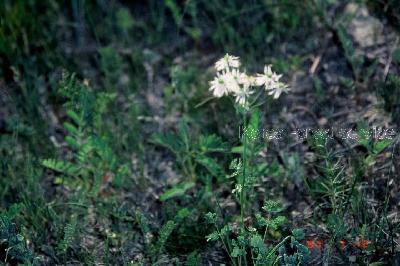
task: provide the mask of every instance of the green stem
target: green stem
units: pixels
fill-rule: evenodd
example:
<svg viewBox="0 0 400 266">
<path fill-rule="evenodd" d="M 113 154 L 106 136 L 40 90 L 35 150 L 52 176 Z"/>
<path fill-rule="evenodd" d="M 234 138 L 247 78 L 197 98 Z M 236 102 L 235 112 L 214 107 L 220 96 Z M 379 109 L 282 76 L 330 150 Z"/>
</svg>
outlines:
<svg viewBox="0 0 400 266">
<path fill-rule="evenodd" d="M 234 266 L 236 266 L 236 263 L 232 256 L 231 257 L 230 250 L 227 246 L 220 231 L 216 225 L 215 226 L 215 227 L 219 236 L 219 238 L 220 238 L 225 250 L 226 250 L 226 251 Z"/>
<path fill-rule="evenodd" d="M 192 159 L 191 160 L 190 155 L 188 161 L 189 166 L 190 174 L 192 180 L 195 181 L 196 181 L 196 176 L 195 169 Z"/>
<path fill-rule="evenodd" d="M 266 226 L 263 238 L 263 242 L 265 243 L 266 236 L 268 231 L 268 225 L 266 225 Z"/>
<path fill-rule="evenodd" d="M 245 190 L 245 186 L 246 170 L 246 166 L 247 146 L 246 127 L 246 114 L 244 111 L 243 116 L 243 129 L 244 129 L 242 137 L 243 139 L 243 153 L 242 157 L 243 165 L 243 172 L 241 180 L 241 187 L 240 198 L 241 218 L 242 228 L 242 232 L 244 232 L 244 218 L 245 198 L 246 197 Z"/>
<path fill-rule="evenodd" d="M 256 258 L 254 257 L 254 253 L 252 248 L 251 250 L 251 256 L 253 264 L 253 265 L 257 265 L 258 264 Z"/>
<path fill-rule="evenodd" d="M 270 253 L 268 254 L 267 259 L 267 261 L 270 257 L 271 256 L 277 251 L 279 247 L 283 245 L 291 236 L 288 236 L 286 237 L 272 249 Z"/>
<path fill-rule="evenodd" d="M 241 181 L 240 205 L 241 211 L 241 223 L 242 227 L 241 230 L 243 234 L 245 233 L 245 229 L 244 218 L 245 213 L 244 213 L 246 205 L 246 197 L 245 182 L 246 178 L 247 150 L 247 143 L 246 128 L 247 124 L 246 117 L 246 112 L 244 112 L 243 115 L 243 125 L 244 129 L 243 136 L 243 153 L 242 157 L 243 165 L 243 173 Z M 243 255 L 243 259 L 246 265 L 247 265 L 246 255 Z"/>
</svg>

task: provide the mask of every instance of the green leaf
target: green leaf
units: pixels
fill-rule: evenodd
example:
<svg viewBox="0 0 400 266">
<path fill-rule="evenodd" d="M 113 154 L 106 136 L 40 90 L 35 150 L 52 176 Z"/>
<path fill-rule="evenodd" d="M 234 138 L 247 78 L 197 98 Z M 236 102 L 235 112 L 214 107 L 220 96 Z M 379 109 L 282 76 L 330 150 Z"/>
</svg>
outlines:
<svg viewBox="0 0 400 266">
<path fill-rule="evenodd" d="M 192 252 L 187 256 L 187 257 L 185 265 L 188 266 L 197 266 L 199 265 L 200 255 L 199 255 L 197 250 L 196 250 Z"/>
<path fill-rule="evenodd" d="M 250 243 L 253 248 L 256 248 L 260 250 L 264 250 L 265 248 L 265 244 L 261 236 L 257 234 L 251 237 L 251 239 Z"/>
<path fill-rule="evenodd" d="M 112 150 L 107 144 L 104 140 L 98 137 L 90 137 L 90 142 L 93 146 L 96 152 L 100 157 L 102 160 L 102 162 L 107 163 L 107 167 L 111 168 L 112 170 L 116 162 L 116 159 L 114 154 Z"/>
<path fill-rule="evenodd" d="M 138 223 L 143 235 L 144 236 L 145 236 L 152 231 L 150 231 L 149 222 L 146 216 L 139 210 L 137 210 L 135 214 L 135 218 L 137 223 Z"/>
<path fill-rule="evenodd" d="M 121 8 L 117 11 L 116 16 L 116 22 L 120 29 L 127 32 L 127 31 L 131 30 L 135 23 L 135 22 L 132 16 L 127 8 Z"/>
<path fill-rule="evenodd" d="M 194 187 L 195 183 L 193 182 L 183 182 L 185 183 L 181 183 L 174 187 L 170 189 L 163 193 L 160 197 L 160 201 L 165 201 L 171 198 L 183 195 L 187 190 L 193 187 Z"/>
<path fill-rule="evenodd" d="M 175 217 L 175 221 L 178 222 L 182 221 L 184 219 L 190 215 L 191 213 L 191 212 L 188 208 L 184 208 L 180 210 L 179 210 Z"/>
<path fill-rule="evenodd" d="M 182 23 L 183 16 L 179 7 L 176 2 L 177 1 L 171 0 L 165 0 L 165 4 L 167 8 L 171 11 L 172 15 L 177 26 L 180 27 Z"/>
<path fill-rule="evenodd" d="M 226 236 L 230 233 L 231 229 L 228 223 L 227 225 L 223 226 L 225 227 L 222 227 L 220 231 L 221 235 L 222 236 Z"/>
<path fill-rule="evenodd" d="M 177 224 L 173 221 L 170 220 L 165 224 L 162 226 L 159 233 L 158 246 L 160 252 L 164 249 L 165 245 L 166 242 L 171 234 L 175 228 Z"/>
<path fill-rule="evenodd" d="M 219 239 L 219 236 L 218 231 L 217 233 L 216 231 L 206 236 L 207 242 L 210 241 L 215 241 Z"/>
<path fill-rule="evenodd" d="M 78 154 L 77 155 L 77 159 L 78 159 L 80 163 L 85 163 L 88 159 L 90 152 L 95 149 L 94 145 L 93 144 L 90 140 L 82 146 L 79 150 Z"/>
<path fill-rule="evenodd" d="M 189 127 L 186 121 L 184 119 L 180 121 L 179 126 L 179 134 L 180 138 L 183 142 L 186 147 L 189 147 L 190 143 L 190 140 Z"/>
<path fill-rule="evenodd" d="M 11 205 L 6 213 L 7 217 L 10 219 L 14 219 L 25 207 L 26 206 L 22 203 L 15 203 Z"/>
<path fill-rule="evenodd" d="M 55 177 L 53 183 L 56 185 L 60 185 L 64 183 L 64 178 L 62 177 L 57 177 L 59 176 Z"/>
<path fill-rule="evenodd" d="M 277 230 L 279 226 L 283 225 L 286 221 L 286 217 L 282 216 L 276 216 L 278 217 L 268 220 L 268 222 L 267 222 L 269 227 L 274 230 Z"/>
<path fill-rule="evenodd" d="M 226 146 L 221 139 L 221 138 L 213 134 L 214 135 L 203 136 L 205 135 L 200 135 L 199 138 L 199 142 L 198 140 L 199 147 L 202 152 L 225 152 L 226 150 Z"/>
<path fill-rule="evenodd" d="M 80 146 L 77 140 L 74 138 L 70 136 L 67 136 L 66 135 L 65 140 L 68 144 L 68 145 L 74 149 L 79 149 Z"/>
<path fill-rule="evenodd" d="M 118 168 L 117 173 L 113 179 L 112 182 L 113 185 L 118 188 L 123 186 L 124 182 L 124 178 L 127 174 L 129 172 L 129 168 L 127 164 L 123 164 Z"/>
<path fill-rule="evenodd" d="M 242 154 L 244 149 L 244 147 L 242 146 L 235 146 L 237 147 L 233 147 L 231 150 L 232 153 Z"/>
<path fill-rule="evenodd" d="M 269 201 L 266 201 L 263 207 L 263 210 L 270 213 L 277 212 L 278 212 L 282 211 L 282 207 L 280 203 L 276 201 L 271 200 L 267 200 Z"/>
<path fill-rule="evenodd" d="M 376 143 L 375 144 L 373 149 L 373 153 L 376 154 L 378 154 L 384 150 L 384 149 L 392 144 L 392 140 L 388 139 L 383 139 L 385 140 L 381 140 Z"/>
<path fill-rule="evenodd" d="M 45 167 L 61 173 L 66 174 L 73 176 L 78 174 L 80 170 L 80 168 L 73 164 L 69 162 L 56 160 L 54 159 L 44 159 L 46 160 L 42 160 L 42 165 Z"/>
<path fill-rule="evenodd" d="M 202 155 L 198 155 L 195 159 L 197 163 L 198 163 L 206 168 L 210 173 L 212 175 L 216 177 L 220 176 L 222 172 L 222 168 L 220 166 L 214 159 L 207 156 Z"/>
<path fill-rule="evenodd" d="M 243 154 L 244 150 L 244 146 L 238 146 L 234 147 L 231 149 L 231 153 L 239 154 Z M 250 150 L 252 149 L 248 149 L 246 150 L 247 156 L 250 156 L 252 151 Z"/>
<path fill-rule="evenodd" d="M 256 216 L 257 221 L 260 226 L 266 226 L 267 224 L 267 220 L 259 213 L 257 213 Z"/>
<path fill-rule="evenodd" d="M 257 110 L 255 110 L 252 114 L 249 124 L 248 124 L 243 133 L 244 133 L 244 137 L 246 137 L 248 142 L 253 143 L 257 141 L 259 139 L 260 135 L 260 118 L 261 116 L 259 111 Z"/>
<path fill-rule="evenodd" d="M 360 123 L 359 126 L 360 127 L 358 131 L 357 130 L 358 136 L 358 143 L 363 146 L 369 150 L 370 148 L 370 135 L 368 130 L 365 125 Z"/>
<path fill-rule="evenodd" d="M 82 121 L 80 118 L 80 117 L 75 111 L 71 110 L 67 110 L 66 112 L 69 117 L 78 125 L 81 125 Z"/>
<path fill-rule="evenodd" d="M 206 222 L 209 224 L 216 224 L 217 220 L 217 214 L 215 213 L 208 212 L 205 216 Z"/>
<path fill-rule="evenodd" d="M 73 123 L 66 122 L 63 124 L 65 129 L 71 134 L 74 135 L 78 135 L 79 132 L 75 125 L 71 124 Z"/>
<path fill-rule="evenodd" d="M 178 138 L 175 134 L 168 134 L 162 135 L 164 134 L 155 133 L 157 134 L 153 134 L 150 140 L 152 143 L 163 147 L 167 149 L 176 154 L 178 154 L 184 152 L 184 148 L 183 144 Z"/>
<path fill-rule="evenodd" d="M 341 237 L 342 237 L 345 235 L 346 231 L 346 227 L 343 220 L 339 215 L 332 213 L 328 215 L 328 220 L 327 222 L 328 228 L 334 232 L 336 236 Z"/>
<path fill-rule="evenodd" d="M 64 236 L 63 240 L 59 243 L 58 248 L 60 250 L 61 254 L 65 254 L 68 248 L 71 247 L 75 237 L 77 229 L 77 219 L 74 215 L 74 217 L 72 217 L 71 222 L 67 224 L 64 228 Z"/>
<path fill-rule="evenodd" d="M 231 253 L 231 256 L 235 258 L 240 256 L 243 255 L 244 255 L 244 251 L 240 248 L 236 246 L 237 247 L 234 247 Z"/>
<path fill-rule="evenodd" d="M 298 229 L 293 229 L 292 234 L 294 238 L 298 241 L 300 241 L 304 239 L 305 235 L 304 231 L 305 230 L 301 229 L 296 228 Z"/>
</svg>

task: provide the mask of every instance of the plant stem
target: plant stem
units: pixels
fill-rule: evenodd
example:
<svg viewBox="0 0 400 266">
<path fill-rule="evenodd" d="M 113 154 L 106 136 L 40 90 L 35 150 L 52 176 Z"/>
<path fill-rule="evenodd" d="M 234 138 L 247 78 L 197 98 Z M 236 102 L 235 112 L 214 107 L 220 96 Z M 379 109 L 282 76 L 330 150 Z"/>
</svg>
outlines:
<svg viewBox="0 0 400 266">
<path fill-rule="evenodd" d="M 286 237 L 271 250 L 267 256 L 267 259 L 269 259 L 271 255 L 275 253 L 280 247 L 281 246 L 292 236 L 288 236 Z"/>
<path fill-rule="evenodd" d="M 266 226 L 263 238 L 263 242 L 265 243 L 266 236 L 268 231 L 268 225 L 266 225 Z"/>
<path fill-rule="evenodd" d="M 247 159 L 246 161 L 247 153 L 247 143 L 246 128 L 247 124 L 246 117 L 246 113 L 244 110 L 243 115 L 243 132 L 242 136 L 243 140 L 243 152 L 242 157 L 243 167 L 243 171 L 241 179 L 240 203 L 241 221 L 241 233 L 243 234 L 245 233 L 244 214 L 245 207 L 246 203 L 245 178 L 246 180 L 246 169 Z M 245 264 L 247 265 L 246 255 L 243 255 L 243 260 L 244 260 Z M 241 266 L 241 259 L 242 257 L 239 257 L 239 263 Z"/>
<path fill-rule="evenodd" d="M 247 113 L 243 112 L 243 129 L 244 129 L 242 137 L 243 139 L 243 153 L 242 157 L 243 165 L 243 171 L 241 181 L 240 203 L 241 212 L 241 216 L 242 232 L 244 232 L 244 217 L 245 199 L 246 195 L 245 190 L 246 167 L 247 146 L 246 127 L 246 114 Z"/>
<path fill-rule="evenodd" d="M 236 266 L 236 262 L 235 261 L 231 255 L 230 252 L 230 247 L 229 250 L 224 240 L 220 230 L 219 231 L 218 226 L 214 225 L 221 240 L 221 242 L 222 242 L 225 249 L 232 262 L 234 266 Z M 229 245 L 229 242 L 228 243 Z"/>
</svg>

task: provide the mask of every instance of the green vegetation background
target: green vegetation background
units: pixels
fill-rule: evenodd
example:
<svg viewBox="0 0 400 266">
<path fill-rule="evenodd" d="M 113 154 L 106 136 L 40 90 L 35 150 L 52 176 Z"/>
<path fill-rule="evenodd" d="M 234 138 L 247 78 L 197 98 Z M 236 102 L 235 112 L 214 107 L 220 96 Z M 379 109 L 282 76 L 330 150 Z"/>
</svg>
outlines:
<svg viewBox="0 0 400 266">
<path fill-rule="evenodd" d="M 237 144 L 237 129 L 240 125 L 228 101 L 204 103 L 209 97 L 208 82 L 213 75 L 212 64 L 225 53 L 237 54 L 250 71 L 259 71 L 265 63 L 272 63 L 275 69 L 287 76 L 299 71 L 308 71 L 310 54 L 334 41 L 345 67 L 337 69 L 343 78 L 341 87 L 354 94 L 366 84 L 375 84 L 367 89 L 382 101 L 382 110 L 396 122 L 400 115 L 400 78 L 391 71 L 384 80 L 372 79 L 379 66 L 357 56 L 345 24 L 352 19 L 339 15 L 345 2 L 332 0 L 255 0 L 245 1 L 235 0 L 218 1 L 199 0 L 97 1 L 3 0 L 0 5 L 0 262 L 6 264 L 63 265 L 149 265 L 230 263 L 227 255 L 219 244 L 207 242 L 206 237 L 211 233 L 204 218 L 206 212 L 218 212 L 218 201 L 229 197 L 232 187 L 225 177 L 229 171 L 229 163 L 236 155 L 229 150 Z M 310 223 L 328 225 L 330 253 L 335 251 L 335 240 L 345 237 L 352 239 L 368 233 L 374 244 L 372 249 L 354 251 L 360 264 L 396 262 L 398 223 L 386 217 L 395 211 L 396 199 L 378 198 L 377 213 L 360 213 L 367 204 L 366 196 L 357 189 L 366 172 L 389 143 L 375 143 L 363 138 L 365 156 L 346 150 L 351 162 L 342 167 L 354 170 L 352 182 L 338 179 L 337 158 L 331 150 L 318 150 L 318 144 L 311 141 L 309 145 L 326 165 L 319 172 L 330 184 L 305 178 L 298 154 L 272 157 L 262 173 L 279 178 L 268 184 L 261 201 L 271 197 L 282 198 L 286 187 L 300 186 L 312 201 L 323 208 L 310 219 Z M 398 32 L 400 12 L 397 0 L 352 2 L 367 6 L 374 15 Z M 329 81 L 316 77 L 312 81 L 312 94 L 318 104 L 323 105 L 331 99 L 324 89 Z M 274 122 L 273 118 L 282 108 L 282 102 L 270 102 L 263 121 Z M 281 230 L 271 231 L 271 243 L 276 243 L 294 228 L 290 223 Z M 346 215 L 352 216 L 355 222 L 342 223 L 336 213 L 346 210 L 349 204 L 354 207 Z M 238 209 L 232 208 L 225 213 L 225 220 L 235 221 Z M 393 64 L 400 64 L 400 50 L 393 49 Z M 333 37 L 326 42 L 321 32 L 331 32 Z M 262 206 L 254 192 L 254 210 Z M 314 261 L 330 261 L 326 256 Z M 293 255 L 293 250 L 288 247 L 287 256 Z"/>
</svg>

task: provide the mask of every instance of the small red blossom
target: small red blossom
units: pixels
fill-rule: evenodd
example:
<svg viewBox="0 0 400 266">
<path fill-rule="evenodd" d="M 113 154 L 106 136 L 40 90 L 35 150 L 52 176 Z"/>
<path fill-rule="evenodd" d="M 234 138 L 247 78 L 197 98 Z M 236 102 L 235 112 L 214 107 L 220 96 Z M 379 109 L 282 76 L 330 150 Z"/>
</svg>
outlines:
<svg viewBox="0 0 400 266">
<path fill-rule="evenodd" d="M 316 239 L 316 244 L 319 249 L 321 249 L 323 245 L 323 241 L 318 239 L 317 241 Z"/>
<path fill-rule="evenodd" d="M 306 239 L 306 244 L 309 249 L 314 249 L 314 244 L 313 240 L 308 239 L 307 241 Z"/>
<path fill-rule="evenodd" d="M 346 241 L 345 240 L 341 240 L 339 241 L 341 248 L 341 249 L 345 249 L 346 245 Z"/>
<path fill-rule="evenodd" d="M 358 239 L 356 243 L 356 247 L 363 249 L 366 249 L 370 243 L 370 241 L 369 240 L 361 239 L 362 240 Z"/>
</svg>

